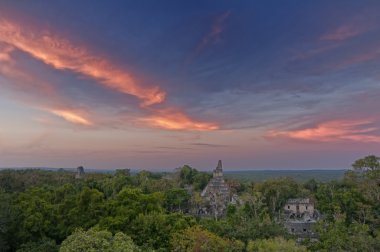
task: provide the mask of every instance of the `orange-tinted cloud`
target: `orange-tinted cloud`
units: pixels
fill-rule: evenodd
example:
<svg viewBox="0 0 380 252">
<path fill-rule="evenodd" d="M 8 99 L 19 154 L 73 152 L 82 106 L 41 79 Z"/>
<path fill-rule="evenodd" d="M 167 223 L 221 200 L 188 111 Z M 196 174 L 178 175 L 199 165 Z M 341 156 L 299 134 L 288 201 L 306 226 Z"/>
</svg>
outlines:
<svg viewBox="0 0 380 252">
<path fill-rule="evenodd" d="M 10 86 L 18 92 L 27 96 L 24 101 L 37 109 L 43 110 L 62 118 L 68 122 L 85 126 L 94 126 L 95 122 L 89 119 L 87 115 L 75 109 L 75 105 L 64 97 L 60 95 L 59 91 L 55 89 L 55 87 L 46 82 L 41 80 L 32 74 L 19 68 L 15 61 L 12 58 L 10 49 L 7 53 L 0 51 L 6 60 L 0 60 L 0 74 L 1 74 L 11 80 Z M 219 128 L 216 124 L 196 121 L 191 119 L 183 113 L 173 109 L 164 109 L 160 110 L 148 109 L 153 114 L 149 117 L 139 118 L 137 120 L 149 126 L 169 130 L 215 130 Z M 36 95 L 38 97 L 43 97 L 43 99 L 35 99 Z"/>
<path fill-rule="evenodd" d="M 0 65 L 0 73 L 10 79 L 12 84 L 12 88 L 23 93 L 28 103 L 31 102 L 33 107 L 47 111 L 72 123 L 88 126 L 94 126 L 95 122 L 87 118 L 87 116 L 75 109 L 75 105 L 59 93 L 54 86 L 30 73 L 19 68 L 18 64 L 12 58 L 12 52 L 17 49 L 26 53 L 50 66 L 52 66 L 56 69 L 68 70 L 85 75 L 108 87 L 112 88 L 121 92 L 133 95 L 139 98 L 143 101 L 143 108 L 148 109 L 152 115 L 148 117 L 140 118 L 135 119 L 147 125 L 163 129 L 172 130 L 214 130 L 219 128 L 216 124 L 212 123 L 195 121 L 183 113 L 177 110 L 169 109 L 156 110 L 147 107 L 148 105 L 163 102 L 165 98 L 165 92 L 161 91 L 158 87 L 146 88 L 141 86 L 126 72 L 116 66 L 89 53 L 85 48 L 75 47 L 68 41 L 53 35 L 47 32 L 37 32 L 7 21 L 0 19 L 0 62 L 5 63 Z M 41 96 L 45 99 L 35 99 L 30 96 Z"/>
<path fill-rule="evenodd" d="M 338 121 L 330 121 L 318 124 L 317 126 L 310 128 L 302 129 L 298 130 L 282 131 L 273 131 L 269 132 L 268 136 L 273 138 L 282 137 L 302 140 L 313 141 L 326 142 L 345 141 L 345 140 L 361 142 L 376 142 L 380 143 L 380 136 L 373 133 L 380 128 L 370 126 L 373 122 L 370 120 L 342 121 L 336 120 Z"/>
<path fill-rule="evenodd" d="M 148 88 L 142 86 L 134 79 L 130 73 L 114 64 L 91 53 L 83 47 L 76 46 L 69 41 L 45 31 L 38 30 L 1 19 L 0 22 L 0 41 L 4 42 L 22 51 L 27 53 L 33 57 L 57 69 L 69 70 L 87 76 L 108 87 L 118 91 L 124 93 L 137 97 L 143 101 L 143 105 L 149 105 L 162 102 L 165 98 L 165 92 L 161 91 L 158 86 Z"/>
<path fill-rule="evenodd" d="M 92 122 L 84 116 L 79 113 L 75 111 L 65 110 L 59 110 L 51 109 L 53 110 L 48 109 L 49 112 L 53 113 L 53 114 L 62 118 L 72 123 L 87 126 L 92 126 L 93 124 L 93 122 Z"/>
<path fill-rule="evenodd" d="M 216 123 L 202 122 L 195 121 L 190 118 L 182 112 L 171 109 L 167 109 L 165 110 L 156 111 L 154 115 L 147 117 L 139 119 L 138 121 L 148 125 L 154 127 L 171 130 L 184 130 L 205 131 L 216 130 L 220 128 Z"/>
</svg>

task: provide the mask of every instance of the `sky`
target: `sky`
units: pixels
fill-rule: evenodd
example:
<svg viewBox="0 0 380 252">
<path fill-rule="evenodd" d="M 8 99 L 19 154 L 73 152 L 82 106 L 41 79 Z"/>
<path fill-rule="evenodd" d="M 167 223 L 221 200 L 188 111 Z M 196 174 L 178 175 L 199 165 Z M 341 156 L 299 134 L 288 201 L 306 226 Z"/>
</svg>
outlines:
<svg viewBox="0 0 380 252">
<path fill-rule="evenodd" d="M 5 0 L 0 2 L 0 167 L 75 167 L 82 165 L 88 168 L 110 169 L 121 168 L 160 170 L 171 170 L 186 164 L 201 170 L 212 170 L 222 158 L 225 170 L 264 169 L 347 169 L 357 159 L 370 154 L 380 155 L 380 14 L 380 1 L 373 0 L 319 1 L 290 0 L 286 1 L 263 0 L 259 1 L 153 1 L 91 1 Z"/>
</svg>

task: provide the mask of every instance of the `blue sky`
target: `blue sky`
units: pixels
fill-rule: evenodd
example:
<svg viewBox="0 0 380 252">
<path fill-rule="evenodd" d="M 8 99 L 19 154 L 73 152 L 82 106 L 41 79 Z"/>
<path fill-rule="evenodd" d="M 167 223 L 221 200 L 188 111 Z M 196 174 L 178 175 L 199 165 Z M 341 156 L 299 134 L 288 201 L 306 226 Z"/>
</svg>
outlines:
<svg viewBox="0 0 380 252">
<path fill-rule="evenodd" d="M 0 154 L 3 166 L 42 166 L 65 167 L 81 165 L 97 168 L 173 169 L 186 163 L 203 170 L 213 168 L 215 160 L 223 159 L 227 169 L 255 169 L 348 168 L 355 159 L 368 154 L 379 154 L 380 140 L 380 67 L 380 3 L 376 1 L 295 1 L 79 1 L 1 1 L 0 6 Z"/>
</svg>

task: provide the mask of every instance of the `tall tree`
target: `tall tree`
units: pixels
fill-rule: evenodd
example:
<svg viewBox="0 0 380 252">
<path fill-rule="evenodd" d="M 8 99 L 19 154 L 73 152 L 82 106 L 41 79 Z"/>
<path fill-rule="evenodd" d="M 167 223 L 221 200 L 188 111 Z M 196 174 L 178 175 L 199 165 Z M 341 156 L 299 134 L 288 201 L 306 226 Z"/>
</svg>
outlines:
<svg viewBox="0 0 380 252">
<path fill-rule="evenodd" d="M 102 230 L 98 231 L 94 229 L 87 230 L 89 231 L 78 230 L 69 236 L 62 243 L 60 248 L 60 252 L 96 252 L 100 251 L 105 252 L 139 252 L 140 250 L 133 242 L 131 238 L 120 232 L 113 236 L 111 232 L 106 231 Z"/>
<path fill-rule="evenodd" d="M 258 240 L 250 241 L 247 246 L 247 252 L 306 252 L 307 250 L 305 246 L 299 245 L 293 240 L 287 240 L 281 237 L 275 237 L 277 238 Z"/>
</svg>

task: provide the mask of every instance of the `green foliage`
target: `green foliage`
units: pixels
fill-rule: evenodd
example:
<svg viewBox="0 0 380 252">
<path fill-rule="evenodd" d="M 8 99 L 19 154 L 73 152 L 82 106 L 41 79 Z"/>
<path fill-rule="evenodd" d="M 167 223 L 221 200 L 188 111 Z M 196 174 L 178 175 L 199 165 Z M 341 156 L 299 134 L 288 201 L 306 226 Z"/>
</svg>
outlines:
<svg viewBox="0 0 380 252">
<path fill-rule="evenodd" d="M 354 199 L 356 206 L 354 220 L 359 223 L 364 224 L 369 224 L 371 229 L 380 229 L 380 158 L 376 156 L 372 155 L 355 161 L 353 165 L 353 170 L 346 173 L 344 183 L 349 187 L 356 191 L 361 196 Z"/>
<path fill-rule="evenodd" d="M 342 221 L 339 220 L 333 223 L 329 222 L 320 222 L 316 229 L 319 234 L 320 238 L 317 242 L 311 242 L 308 244 L 310 251 L 376 251 L 380 251 L 380 237 L 373 237 L 369 232 L 369 228 L 367 225 L 354 223 L 349 225 Z"/>
<path fill-rule="evenodd" d="M 166 250 L 170 247 L 170 240 L 172 235 L 195 224 L 195 220 L 190 216 L 184 216 L 180 214 L 162 214 L 152 213 L 145 215 L 141 214 L 131 223 L 130 228 L 130 235 L 138 245 L 142 246 L 146 250 L 152 248 L 157 250 L 161 249 Z"/>
<path fill-rule="evenodd" d="M 0 173 L 0 188 L 6 192 L 23 192 L 30 188 L 35 187 L 45 187 L 43 188 L 61 186 L 68 183 L 81 183 L 75 180 L 75 172 L 63 171 L 59 172 L 43 170 L 33 169 L 27 169 L 25 170 L 2 170 Z M 105 174 L 94 173 L 92 174 L 86 174 L 86 178 L 85 182 L 89 183 L 92 181 L 97 181 L 110 176 Z"/>
<path fill-rule="evenodd" d="M 325 214 L 325 218 L 332 222 L 343 215 L 345 219 L 346 223 L 350 223 L 354 220 L 359 221 L 359 212 L 361 207 L 366 204 L 366 202 L 358 188 L 335 182 L 329 182 L 331 183 L 324 184 L 319 187 L 315 195 L 318 202 L 317 208 Z"/>
<path fill-rule="evenodd" d="M 78 230 L 66 238 L 62 243 L 59 252 L 96 252 L 100 251 L 105 252 L 131 252 L 140 251 L 138 247 L 134 244 L 131 238 L 120 232 L 115 234 L 114 237 L 110 232 L 102 230 L 98 231 L 94 229 L 87 230 L 89 231 Z"/>
<path fill-rule="evenodd" d="M 58 252 L 59 248 L 59 246 L 57 245 L 55 240 L 50 239 L 46 238 L 42 238 L 41 240 L 34 242 L 28 242 L 24 244 L 23 243 L 17 251 L 18 252 L 42 252 L 40 251 L 47 252 Z"/>
<path fill-rule="evenodd" d="M 183 183 L 188 184 L 192 184 L 194 181 L 194 177 L 197 173 L 197 170 L 190 167 L 191 166 L 185 165 L 180 169 L 180 178 Z"/>
<path fill-rule="evenodd" d="M 117 231 L 126 231 L 129 224 L 141 214 L 158 213 L 163 212 L 162 202 L 164 201 L 164 195 L 161 193 L 145 194 L 139 189 L 125 188 L 119 192 L 114 199 L 110 199 L 106 207 L 107 216 L 99 222 L 100 226 L 101 226 L 114 232 Z"/>
<path fill-rule="evenodd" d="M 194 190 L 201 190 L 206 186 L 208 182 L 211 177 L 211 175 L 207 173 L 201 172 L 187 165 L 184 165 L 179 171 L 180 184 L 181 186 L 188 185 L 193 185 Z"/>
<path fill-rule="evenodd" d="M 96 185 L 93 185 L 92 188 L 95 188 L 103 192 L 106 198 L 111 197 L 119 193 L 124 187 L 131 186 L 133 182 L 133 181 L 132 177 L 126 175 L 122 172 L 120 171 L 115 174 L 115 176 L 103 179 L 104 180 L 97 181 Z"/>
<path fill-rule="evenodd" d="M 341 180 L 344 176 L 345 170 L 340 170 L 258 170 L 236 171 L 229 171 L 224 174 L 226 179 L 236 179 L 242 182 L 251 183 L 249 182 L 254 182 L 254 183 L 286 177 L 293 179 L 299 183 L 304 183 L 312 179 L 316 179 L 317 181 L 325 183 L 334 180 Z"/>
<path fill-rule="evenodd" d="M 303 186 L 305 186 L 303 187 L 313 193 L 315 193 L 317 190 L 319 186 L 319 184 L 314 178 L 312 179 L 311 179 L 305 182 Z"/>
<path fill-rule="evenodd" d="M 40 188 L 31 188 L 25 192 L 18 195 L 16 202 L 16 209 L 15 209 L 18 214 L 18 225 L 21 227 L 18 231 L 17 236 L 19 241 L 23 243 L 30 241 L 35 241 L 40 239 L 44 237 L 49 237 L 49 233 L 56 233 L 55 217 L 54 212 L 54 207 L 51 203 L 53 195 L 50 191 L 47 191 Z"/>
<path fill-rule="evenodd" d="M 165 204 L 166 208 L 170 211 L 183 211 L 188 205 L 191 196 L 190 195 L 185 189 L 179 188 L 174 188 L 167 190 L 165 193 Z"/>
<path fill-rule="evenodd" d="M 79 226 L 84 227 L 90 227 L 96 224 L 100 219 L 104 213 L 104 194 L 96 189 L 92 189 L 85 187 L 80 193 L 76 201 L 77 202 L 77 206 L 73 212 L 71 212 L 70 217 L 74 219 L 75 222 L 79 224 Z"/>
<path fill-rule="evenodd" d="M 301 186 L 293 180 L 289 178 L 279 178 L 281 179 L 269 180 L 255 185 L 254 190 L 260 192 L 267 207 L 271 216 L 275 217 L 282 209 L 287 199 L 302 196 L 304 196 Z"/>
<path fill-rule="evenodd" d="M 277 238 L 259 240 L 251 241 L 248 244 L 247 248 L 247 252 L 305 252 L 307 251 L 306 247 L 301 245 L 297 245 L 295 241 L 293 240 L 285 240 L 284 238 L 280 237 L 275 237 Z"/>
<path fill-rule="evenodd" d="M 169 240 L 172 233 L 188 227 L 194 219 L 192 217 L 179 214 L 167 214 L 163 207 L 165 203 L 165 194 L 158 192 L 148 194 L 144 193 L 139 189 L 123 188 L 114 199 L 109 200 L 107 207 L 108 216 L 99 222 L 99 226 L 114 232 L 121 231 L 131 236 L 138 245 L 143 246 L 147 249 L 152 248 L 156 249 L 169 247 Z"/>
<path fill-rule="evenodd" d="M 287 234 L 286 231 L 282 225 L 271 220 L 268 214 L 263 215 L 262 218 L 252 218 L 245 213 L 243 208 L 241 209 L 233 215 L 227 218 L 223 219 L 219 221 L 215 221 L 210 219 L 204 219 L 200 221 L 201 225 L 211 231 L 223 237 L 228 237 L 232 239 L 240 240 L 246 243 L 250 240 L 257 239 L 264 239 L 279 236 L 284 236 Z"/>
<path fill-rule="evenodd" d="M 241 197 L 244 202 L 244 206 L 243 208 L 246 215 L 252 218 L 259 218 L 263 216 L 268 210 L 265 198 L 263 194 L 264 193 L 262 193 L 258 191 L 253 191 L 251 192 L 243 193 Z"/>
<path fill-rule="evenodd" d="M 368 172 L 366 171 L 372 172 L 378 170 L 380 170 L 380 157 L 378 157 L 374 155 L 369 155 L 371 156 L 367 156 L 361 159 L 356 160 L 353 164 L 352 167 L 353 165 L 354 170 Z"/>
<path fill-rule="evenodd" d="M 288 178 L 278 178 L 259 183 L 248 182 L 243 184 L 228 180 L 244 203 L 240 205 L 229 205 L 227 211 L 227 215 L 219 220 L 200 218 L 190 215 L 206 204 L 200 194 L 211 175 L 186 166 L 181 168 L 172 174 L 158 174 L 144 171 L 132 176 L 124 171 L 120 171 L 113 175 L 87 173 L 85 179 L 75 180 L 72 172 L 61 171 L 57 172 L 36 170 L 15 171 L 9 170 L 0 171 L 0 251 L 57 251 L 61 244 L 61 251 L 112 251 L 153 251 L 251 251 L 305 251 L 304 247 L 296 245 L 281 223 L 284 204 L 289 198 L 300 197 L 308 197 L 314 201 L 323 218 L 316 228 L 319 238 L 317 242 L 304 241 L 310 251 L 380 251 L 380 190 L 379 157 L 369 156 L 355 161 L 352 171 L 347 172 L 343 180 L 324 183 L 310 180 L 302 184 Z"/>
<path fill-rule="evenodd" d="M 12 224 L 15 220 L 15 214 L 12 208 L 12 195 L 3 191 L 0 190 L 0 251 L 5 251 L 9 249 L 9 242 L 11 238 L 10 233 L 11 235 L 12 229 Z"/>
<path fill-rule="evenodd" d="M 234 240 L 224 239 L 198 226 L 194 226 L 181 232 L 174 234 L 171 243 L 171 251 L 180 252 L 194 251 L 203 252 L 209 252 L 236 251 L 236 252 L 244 250 L 244 245 L 242 242 Z"/>
</svg>

